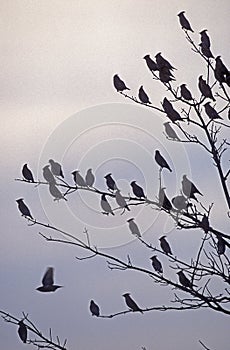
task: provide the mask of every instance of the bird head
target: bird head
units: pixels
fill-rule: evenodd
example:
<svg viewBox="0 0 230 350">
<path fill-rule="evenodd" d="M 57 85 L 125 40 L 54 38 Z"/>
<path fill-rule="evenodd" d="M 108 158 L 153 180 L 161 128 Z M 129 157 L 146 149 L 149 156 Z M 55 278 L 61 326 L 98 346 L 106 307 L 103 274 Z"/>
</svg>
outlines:
<svg viewBox="0 0 230 350">
<path fill-rule="evenodd" d="M 135 218 L 131 218 L 126 221 L 128 222 L 135 220 L 133 219 Z"/>
<path fill-rule="evenodd" d="M 142 58 L 145 59 L 145 60 L 151 57 L 150 56 L 149 54 L 146 55 Z"/>
<path fill-rule="evenodd" d="M 54 161 L 53 159 L 49 159 L 49 161 L 47 161 L 51 164 L 55 162 Z"/>
<path fill-rule="evenodd" d="M 203 30 L 198 33 L 201 34 L 202 34 L 206 32 L 208 30 L 206 29 Z"/>
<path fill-rule="evenodd" d="M 43 167 L 43 170 L 45 170 L 49 168 L 49 165 L 47 165 Z"/>
<path fill-rule="evenodd" d="M 167 236 L 165 235 L 162 236 L 158 239 L 161 240 L 165 238 Z"/>
<path fill-rule="evenodd" d="M 23 199 L 24 198 L 20 198 L 15 201 L 18 202 L 18 203 L 22 201 Z"/>
<path fill-rule="evenodd" d="M 110 177 L 112 174 L 113 173 L 108 173 L 108 174 L 103 177 L 105 178 Z"/>
<path fill-rule="evenodd" d="M 76 171 L 71 172 L 72 175 L 74 175 L 79 171 L 74 170 Z"/>
<path fill-rule="evenodd" d="M 126 297 L 130 295 L 130 293 L 125 293 L 121 296 Z"/>
<path fill-rule="evenodd" d="M 181 11 L 181 12 L 176 15 L 179 16 L 180 16 L 185 13 L 185 11 Z"/>
<path fill-rule="evenodd" d="M 133 181 L 129 184 L 132 186 L 136 184 L 136 181 Z"/>
<path fill-rule="evenodd" d="M 152 260 L 154 260 L 156 257 L 156 255 L 155 255 L 150 258 Z"/>
<path fill-rule="evenodd" d="M 203 78 L 203 76 L 201 74 L 199 77 L 199 80 L 202 80 Z"/>
<path fill-rule="evenodd" d="M 161 54 L 161 52 L 158 52 L 155 56 L 155 57 L 159 57 Z"/>
</svg>

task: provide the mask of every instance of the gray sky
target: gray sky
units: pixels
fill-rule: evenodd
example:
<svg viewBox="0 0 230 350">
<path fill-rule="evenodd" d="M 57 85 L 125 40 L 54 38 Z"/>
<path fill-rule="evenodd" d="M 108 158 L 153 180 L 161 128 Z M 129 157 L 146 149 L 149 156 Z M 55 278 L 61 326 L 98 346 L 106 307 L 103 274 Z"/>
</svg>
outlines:
<svg viewBox="0 0 230 350">
<path fill-rule="evenodd" d="M 179 83 L 186 82 L 198 97 L 197 77 L 205 72 L 205 66 L 191 50 L 178 23 L 177 13 L 184 9 L 195 32 L 193 36 L 198 43 L 200 30 L 208 28 L 212 43 L 212 49 L 215 56 L 220 54 L 227 66 L 230 59 L 229 51 L 229 1 L 153 1 L 147 0 L 99 1 L 95 2 L 87 0 L 73 1 L 6 1 L 2 0 L 0 5 L 1 15 L 1 125 L 0 132 L 2 145 L 1 164 L 2 186 L 1 232 L 0 255 L 1 308 L 19 317 L 22 311 L 27 312 L 41 330 L 48 333 L 49 326 L 62 340 L 67 336 L 69 349 L 94 350 L 139 349 L 144 346 L 148 349 L 192 350 L 201 349 L 197 340 L 202 339 L 212 350 L 227 349 L 227 323 L 225 317 L 210 311 L 133 314 L 109 320 L 91 318 L 88 309 L 89 299 L 94 298 L 101 307 L 103 314 L 124 310 L 123 293 L 129 290 L 141 307 L 165 304 L 174 297 L 171 290 L 153 285 L 148 278 L 129 272 L 109 271 L 104 260 L 98 259 L 78 263 L 74 257 L 81 253 L 74 249 L 46 243 L 37 234 L 39 227 L 28 227 L 18 213 L 15 201 L 17 197 L 24 197 L 34 216 L 45 222 L 49 221 L 80 235 L 87 224 L 94 244 L 111 248 L 110 252 L 124 257 L 129 253 L 140 266 L 149 267 L 149 253 L 130 237 L 125 220 L 129 216 L 110 218 L 98 215 L 99 198 L 82 194 L 69 199 L 68 207 L 65 203 L 53 203 L 46 188 L 35 189 L 31 186 L 13 181 L 20 173 L 22 166 L 26 161 L 41 180 L 41 168 L 51 157 L 62 162 L 67 180 L 71 181 L 70 172 L 80 167 L 83 175 L 89 166 L 96 170 L 98 187 L 105 188 L 101 179 L 111 168 L 124 192 L 129 192 L 128 183 L 134 179 L 144 186 L 153 198 L 157 193 L 157 182 L 158 170 L 152 159 L 154 149 L 159 148 L 173 167 L 173 175 L 165 173 L 164 180 L 170 197 L 179 190 L 181 178 L 180 167 L 196 181 L 205 194 L 205 202 L 222 201 L 222 194 L 218 187 L 213 185 L 216 179 L 215 171 L 210 178 L 211 162 L 201 152 L 195 168 L 193 164 L 194 151 L 164 140 L 162 124 L 165 118 L 144 108 L 130 104 L 116 93 L 112 85 L 112 76 L 117 72 L 125 80 L 133 95 L 137 93 L 139 86 L 143 84 L 153 103 L 159 106 L 166 93 L 157 83 L 153 82 L 142 58 L 147 53 L 153 56 L 159 51 L 179 69 L 176 74 Z M 197 231 L 184 234 L 175 230 L 169 220 L 148 208 L 135 208 L 132 214 L 137 220 L 147 239 L 156 245 L 162 232 L 169 235 L 171 244 L 178 253 L 188 259 L 195 250 L 201 234 Z M 51 295 L 42 295 L 35 290 L 40 284 L 42 276 L 47 266 L 55 266 L 55 277 L 58 284 L 64 284 L 64 288 Z M 6 350 L 25 348 L 16 335 L 16 327 L 2 322 L 0 329 L 1 346 Z M 222 218 L 222 210 L 217 207 L 212 221 L 221 229 L 227 229 L 227 224 Z M 201 174 L 200 167 L 206 162 Z"/>
</svg>

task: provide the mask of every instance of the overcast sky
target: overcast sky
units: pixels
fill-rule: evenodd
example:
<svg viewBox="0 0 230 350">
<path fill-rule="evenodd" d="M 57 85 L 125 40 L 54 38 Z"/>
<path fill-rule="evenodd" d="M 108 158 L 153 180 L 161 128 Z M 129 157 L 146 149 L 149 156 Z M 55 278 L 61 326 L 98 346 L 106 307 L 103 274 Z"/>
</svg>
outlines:
<svg viewBox="0 0 230 350">
<path fill-rule="evenodd" d="M 87 168 L 92 167 L 97 175 L 97 187 L 106 189 L 103 176 L 111 170 L 125 194 L 130 191 L 129 184 L 134 178 L 154 198 L 158 191 L 158 169 L 152 158 L 156 148 L 160 149 L 172 166 L 174 174 L 164 173 L 164 180 L 170 197 L 178 193 L 182 174 L 186 173 L 196 181 L 205 194 L 205 203 L 223 201 L 222 192 L 214 185 L 217 178 L 214 170 L 211 174 L 211 162 L 206 155 L 170 142 L 164 138 L 162 125 L 166 117 L 130 103 L 115 92 L 112 83 L 113 74 L 118 73 L 131 89 L 131 94 L 136 95 L 140 84 L 144 86 L 154 104 L 159 106 L 167 92 L 152 79 L 142 58 L 146 54 L 153 56 L 159 51 L 178 68 L 176 75 L 179 84 L 186 82 L 198 98 L 197 77 L 205 72 L 205 66 L 191 50 L 178 23 L 177 13 L 184 9 L 194 30 L 193 38 L 198 43 L 200 30 L 207 28 L 212 41 L 212 50 L 215 56 L 220 54 L 227 66 L 230 60 L 229 33 L 229 1 L 212 1 L 107 0 L 91 1 L 87 0 L 63 1 L 2 0 L 0 4 L 1 16 L 0 94 L 1 124 L 0 131 L 2 147 L 1 158 L 2 192 L 0 255 L 1 309 L 19 317 L 24 310 L 41 330 L 48 333 L 49 328 L 62 339 L 68 338 L 68 349 L 95 350 L 140 349 L 143 345 L 149 350 L 200 350 L 199 338 L 213 350 L 226 350 L 228 327 L 226 317 L 210 311 L 149 313 L 143 315 L 131 314 L 109 320 L 92 318 L 88 310 L 89 299 L 97 300 L 103 315 L 125 310 L 122 294 L 129 291 L 142 308 L 164 304 L 173 299 L 173 292 L 165 287 L 161 288 L 152 283 L 147 277 L 137 275 L 133 272 L 109 271 L 105 261 L 98 258 L 79 263 L 74 257 L 81 253 L 72 248 L 44 242 L 38 234 L 39 226 L 28 227 L 17 211 L 15 199 L 24 197 L 34 217 L 45 222 L 51 222 L 81 237 L 84 227 L 88 227 L 93 243 L 125 258 L 129 253 L 135 262 L 146 268 L 150 267 L 149 254 L 129 234 L 126 222 L 130 215 L 107 217 L 100 214 L 99 197 L 75 194 L 67 203 L 54 203 L 46 188 L 40 188 L 13 181 L 21 175 L 21 166 L 27 162 L 37 178 L 42 180 L 41 169 L 51 157 L 62 163 L 67 180 L 71 182 L 71 171 L 79 168 L 84 176 Z M 187 259 L 195 252 L 201 233 L 197 231 L 184 234 L 175 230 L 170 220 L 149 208 L 136 208 L 132 212 L 146 238 L 156 245 L 162 233 L 167 234 L 175 251 Z M 0 331 L 1 346 L 4 350 L 21 349 L 25 347 L 18 338 L 15 326 L 1 322 Z M 35 289 L 40 285 L 42 276 L 47 266 L 55 266 L 55 281 L 65 287 L 50 295 L 39 294 Z M 227 229 L 227 224 L 222 218 L 222 209 L 220 205 L 215 210 L 213 221 L 219 229 Z"/>
</svg>

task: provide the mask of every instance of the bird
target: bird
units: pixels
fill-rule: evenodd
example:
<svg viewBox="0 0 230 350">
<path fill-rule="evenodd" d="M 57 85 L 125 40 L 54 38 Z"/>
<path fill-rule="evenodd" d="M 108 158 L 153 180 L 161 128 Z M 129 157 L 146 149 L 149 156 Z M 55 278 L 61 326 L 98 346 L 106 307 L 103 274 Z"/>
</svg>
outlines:
<svg viewBox="0 0 230 350">
<path fill-rule="evenodd" d="M 113 82 L 114 86 L 117 91 L 117 92 L 121 92 L 125 90 L 131 90 L 125 85 L 124 81 L 123 81 L 119 78 L 118 74 L 115 74 L 113 78 Z"/>
<path fill-rule="evenodd" d="M 187 32 L 188 31 L 194 32 L 189 22 L 185 16 L 185 14 L 184 16 L 185 11 L 181 11 L 177 16 L 179 17 L 179 21 L 183 30 L 184 28 Z"/>
<path fill-rule="evenodd" d="M 216 119 L 222 119 L 224 118 L 220 117 L 216 110 L 210 105 L 210 102 L 206 102 L 204 105 L 205 111 L 208 116 L 211 120 Z"/>
<path fill-rule="evenodd" d="M 139 229 L 137 225 L 134 221 L 134 218 L 131 218 L 127 220 L 129 227 L 130 230 L 132 234 L 138 237 L 141 237 L 141 234 Z"/>
<path fill-rule="evenodd" d="M 170 167 L 166 161 L 160 153 L 159 150 L 156 150 L 155 153 L 155 160 L 160 167 L 160 171 L 161 170 L 164 168 L 168 169 L 171 173 L 172 171 Z"/>
<path fill-rule="evenodd" d="M 179 114 L 173 107 L 170 101 L 165 97 L 163 100 L 163 101 L 162 105 L 164 110 L 168 117 L 172 122 L 174 122 L 178 120 L 182 120 L 181 116 Z"/>
<path fill-rule="evenodd" d="M 28 217 L 32 219 L 34 218 L 32 216 L 29 209 L 23 201 L 25 199 L 21 198 L 19 199 L 16 200 L 16 201 L 18 205 L 18 208 L 22 215 L 23 216 Z"/>
<path fill-rule="evenodd" d="M 41 286 L 35 289 L 41 292 L 53 292 L 57 290 L 58 288 L 62 288 L 64 286 L 56 285 L 54 284 L 54 280 L 53 276 L 54 272 L 54 268 L 52 267 L 48 267 L 42 279 L 42 286 Z"/>
<path fill-rule="evenodd" d="M 218 241 L 217 242 L 217 251 L 219 255 L 221 255 L 225 253 L 226 247 L 226 243 L 224 239 L 220 236 L 217 236 Z"/>
<path fill-rule="evenodd" d="M 52 173 L 49 168 L 49 165 L 47 165 L 43 167 L 43 176 L 46 181 L 50 184 L 51 183 L 56 184 L 56 181 L 53 174 Z"/>
<path fill-rule="evenodd" d="M 111 175 L 112 175 L 112 173 L 109 173 L 103 177 L 106 179 L 106 184 L 108 188 L 108 189 L 113 191 L 118 189 L 114 180 Z"/>
<path fill-rule="evenodd" d="M 183 175 L 182 182 L 182 190 L 185 196 L 189 197 L 187 198 L 192 198 L 196 200 L 197 200 L 195 196 L 194 195 L 195 193 L 199 194 L 203 196 L 203 195 L 192 182 L 188 179 L 186 175 Z"/>
<path fill-rule="evenodd" d="M 125 299 L 125 301 L 128 307 L 134 312 L 138 311 L 142 313 L 143 313 L 143 312 L 136 303 L 130 296 L 130 293 L 126 293 L 122 295 Z"/>
<path fill-rule="evenodd" d="M 49 189 L 50 193 L 54 198 L 54 200 L 58 200 L 59 201 L 60 199 L 64 199 L 66 202 L 67 200 L 64 196 L 60 191 L 57 186 L 53 183 L 49 183 Z"/>
<path fill-rule="evenodd" d="M 206 234 L 207 232 L 208 234 L 209 228 L 209 220 L 207 216 L 205 215 L 207 214 L 204 214 L 201 221 L 201 226 Z"/>
<path fill-rule="evenodd" d="M 214 75 L 218 82 L 222 83 L 226 82 L 226 76 L 229 73 L 227 68 L 224 64 L 221 59 L 221 56 L 217 56 L 215 60 L 216 63 L 215 64 Z"/>
<path fill-rule="evenodd" d="M 182 210 L 186 210 L 188 207 L 187 199 L 182 195 L 179 195 L 172 198 L 172 203 L 174 207 L 180 211 Z"/>
<path fill-rule="evenodd" d="M 51 172 L 54 174 L 52 175 L 61 176 L 63 179 L 64 177 L 61 165 L 57 162 L 56 162 L 52 159 L 50 159 L 49 161 L 51 168 Z"/>
<path fill-rule="evenodd" d="M 92 170 L 90 167 L 87 171 L 85 178 L 85 182 L 87 186 L 92 187 L 95 181 L 95 177 L 93 173 L 92 174 Z"/>
<path fill-rule="evenodd" d="M 172 252 L 169 244 L 165 238 L 166 237 L 164 234 L 163 236 L 159 238 L 161 248 L 166 255 L 170 254 L 171 256 L 172 254 Z"/>
<path fill-rule="evenodd" d="M 92 316 L 97 316 L 97 318 L 100 314 L 100 310 L 98 305 L 92 300 L 90 301 L 90 305 L 89 307 L 92 314 Z"/>
<path fill-rule="evenodd" d="M 117 203 L 121 208 L 126 209 L 129 211 L 130 211 L 130 210 L 126 202 L 125 198 L 121 195 L 120 190 L 116 190 L 115 194 L 115 198 Z"/>
<path fill-rule="evenodd" d="M 201 76 L 200 74 L 199 79 L 198 86 L 201 93 L 204 97 L 212 99 L 214 102 L 215 100 L 215 99 L 212 94 L 211 88 L 210 87 L 203 78 L 202 74 Z"/>
<path fill-rule="evenodd" d="M 173 128 L 171 127 L 170 122 L 165 122 L 164 124 L 165 132 L 168 137 L 169 138 L 173 140 L 175 140 L 180 141 L 180 140 Z"/>
<path fill-rule="evenodd" d="M 159 69 L 164 68 L 162 67 L 166 67 L 170 70 L 175 70 L 176 68 L 172 66 L 170 62 L 168 61 L 163 57 L 162 58 L 161 52 L 157 53 L 155 56 L 157 65 Z"/>
<path fill-rule="evenodd" d="M 207 33 L 207 29 L 202 30 L 200 33 L 199 33 L 201 37 L 201 43 L 204 47 L 209 48 L 210 48 L 211 44 L 210 39 Z"/>
<path fill-rule="evenodd" d="M 116 214 L 114 214 L 112 209 L 109 203 L 106 198 L 106 195 L 103 193 L 101 197 L 101 207 L 106 215 L 109 215 L 110 214 L 114 216 Z"/>
<path fill-rule="evenodd" d="M 146 61 L 147 67 L 148 65 L 149 70 L 153 72 L 153 71 L 157 71 L 158 69 L 158 67 L 155 61 L 152 60 L 149 54 L 146 55 L 142 58 Z"/>
<path fill-rule="evenodd" d="M 166 210 L 170 211 L 172 209 L 172 205 L 170 201 L 166 195 L 164 189 L 165 191 L 165 187 L 161 188 L 160 187 L 159 194 L 159 203 L 160 207 L 164 208 Z"/>
<path fill-rule="evenodd" d="M 76 170 L 71 173 L 73 176 L 73 177 L 75 184 L 81 187 L 87 187 L 87 185 L 84 179 L 81 175 L 79 170 Z"/>
<path fill-rule="evenodd" d="M 152 261 L 152 265 L 155 271 L 162 273 L 163 273 L 163 270 L 161 262 L 158 260 L 156 255 L 155 255 L 150 258 Z"/>
<path fill-rule="evenodd" d="M 148 96 L 144 90 L 143 86 L 144 85 L 140 86 L 138 94 L 139 99 L 142 103 L 147 104 L 151 104 L 151 103 Z"/>
<path fill-rule="evenodd" d="M 27 328 L 25 324 L 24 325 L 23 320 L 20 320 L 18 323 L 19 327 L 18 330 L 18 334 L 23 343 L 26 343 L 27 339 Z"/>
<path fill-rule="evenodd" d="M 26 180 L 30 182 L 34 182 L 34 180 L 33 175 L 31 171 L 28 167 L 27 164 L 24 164 L 22 170 L 22 174 L 25 179 Z"/>
<path fill-rule="evenodd" d="M 145 196 L 143 189 L 140 186 L 136 184 L 136 181 L 132 181 L 130 184 L 132 188 L 133 192 L 133 193 L 136 197 L 141 198 L 143 197 L 146 198 L 146 194 Z"/>
<path fill-rule="evenodd" d="M 214 58 L 213 54 L 212 53 L 210 48 L 205 46 L 204 43 L 200 43 L 199 45 L 201 49 L 201 53 L 207 58 L 209 59 L 210 58 Z"/>
<path fill-rule="evenodd" d="M 159 68 L 159 78 L 161 82 L 165 83 L 169 83 L 171 81 L 175 81 L 175 79 L 169 68 L 165 66 L 161 67 L 163 68 Z"/>
<path fill-rule="evenodd" d="M 179 282 L 185 287 L 192 288 L 193 286 L 191 282 L 189 280 L 185 275 L 183 272 L 184 271 L 181 271 L 177 272 L 179 278 Z"/>
<path fill-rule="evenodd" d="M 193 100 L 191 93 L 186 86 L 186 84 L 181 84 L 180 89 L 181 87 L 181 97 L 186 100 L 188 101 Z"/>
</svg>

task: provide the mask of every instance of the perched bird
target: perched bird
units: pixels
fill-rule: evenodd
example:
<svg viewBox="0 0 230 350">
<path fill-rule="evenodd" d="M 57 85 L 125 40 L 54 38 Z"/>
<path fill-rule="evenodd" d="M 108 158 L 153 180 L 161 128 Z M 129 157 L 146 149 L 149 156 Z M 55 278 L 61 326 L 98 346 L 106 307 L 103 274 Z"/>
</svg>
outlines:
<svg viewBox="0 0 230 350">
<path fill-rule="evenodd" d="M 161 82 L 165 83 L 169 83 L 171 81 L 175 81 L 175 79 L 173 75 L 168 67 L 164 66 L 165 67 L 159 68 L 159 78 Z"/>
<path fill-rule="evenodd" d="M 57 186 L 53 183 L 49 183 L 49 188 L 50 194 L 54 197 L 54 201 L 57 200 L 59 201 L 60 199 L 64 199 L 66 202 L 67 200 L 64 196 L 60 191 Z"/>
<path fill-rule="evenodd" d="M 164 124 L 165 132 L 168 137 L 169 138 L 173 140 L 177 140 L 178 141 L 180 140 L 173 128 L 171 127 L 170 122 L 165 122 Z"/>
<path fill-rule="evenodd" d="M 34 182 L 34 180 L 33 175 L 31 171 L 28 167 L 27 164 L 24 164 L 22 170 L 22 174 L 25 179 L 30 182 Z"/>
<path fill-rule="evenodd" d="M 124 81 L 121 80 L 117 74 L 115 76 L 114 74 L 113 81 L 114 86 L 117 91 L 117 92 L 121 92 L 125 90 L 131 90 L 125 85 Z"/>
<path fill-rule="evenodd" d="M 151 103 L 148 96 L 144 90 L 143 86 L 144 85 L 140 86 L 138 94 L 139 99 L 142 103 L 147 104 L 151 104 Z"/>
<path fill-rule="evenodd" d="M 185 12 L 186 11 L 181 11 L 178 15 L 180 24 L 181 24 L 182 29 L 186 29 L 184 30 L 194 32 L 190 25 L 189 21 L 187 19 L 184 14 Z"/>
<path fill-rule="evenodd" d="M 136 303 L 130 296 L 130 293 L 126 293 L 124 294 L 123 295 L 124 299 L 125 297 L 125 301 L 128 307 L 134 312 L 138 311 L 142 313 L 143 313 L 143 312 Z"/>
<path fill-rule="evenodd" d="M 210 102 L 206 102 L 204 105 L 205 111 L 208 116 L 211 120 L 216 119 L 222 119 L 224 118 L 220 117 L 216 110 L 210 105 Z"/>
<path fill-rule="evenodd" d="M 43 167 L 43 176 L 46 181 L 50 184 L 51 183 L 56 184 L 56 181 L 53 174 L 52 173 L 49 168 L 49 165 L 47 165 Z"/>
<path fill-rule="evenodd" d="M 217 251 L 219 255 L 221 255 L 225 253 L 226 247 L 226 243 L 224 239 L 220 236 L 218 236 L 217 239 L 218 239 L 217 244 Z"/>
<path fill-rule="evenodd" d="M 100 314 L 100 310 L 98 305 L 92 300 L 90 301 L 90 305 L 89 307 L 92 314 L 92 316 L 97 316 L 97 318 Z"/>
<path fill-rule="evenodd" d="M 26 343 L 27 339 L 27 328 L 25 324 L 24 325 L 23 320 L 20 320 L 18 323 L 19 327 L 18 330 L 18 334 L 23 343 Z"/>
<path fill-rule="evenodd" d="M 132 188 L 133 192 L 133 193 L 136 197 L 140 198 L 144 197 L 145 199 L 146 197 L 143 190 L 140 186 L 136 184 L 136 181 L 132 181 L 130 184 Z"/>
<path fill-rule="evenodd" d="M 117 190 L 117 187 L 115 182 L 111 175 L 113 174 L 111 173 L 109 173 L 105 176 L 104 177 L 106 180 L 106 184 L 109 190 L 113 190 L 111 191 Z"/>
<path fill-rule="evenodd" d="M 188 179 L 186 175 L 183 175 L 182 182 L 182 190 L 185 196 L 189 197 L 187 198 L 192 198 L 196 200 L 197 200 L 195 196 L 193 195 L 196 193 L 202 195 L 203 195 L 192 182 Z"/>
<path fill-rule="evenodd" d="M 101 207 L 106 215 L 109 215 L 110 214 L 114 216 L 116 214 L 114 214 L 110 205 L 106 198 L 106 195 L 104 194 L 102 194 L 101 199 Z"/>
<path fill-rule="evenodd" d="M 208 234 L 209 228 L 209 220 L 207 216 L 205 215 L 207 214 L 204 214 L 202 219 L 201 222 L 201 226 L 206 234 L 207 232 Z"/>
<path fill-rule="evenodd" d="M 191 288 L 193 287 L 191 282 L 189 280 L 185 275 L 183 272 L 184 271 L 181 271 L 177 272 L 179 278 L 179 282 L 185 287 Z"/>
<path fill-rule="evenodd" d="M 79 170 L 76 170 L 71 173 L 73 176 L 73 177 L 75 184 L 81 187 L 87 187 L 87 185 L 84 179 L 81 175 Z"/>
<path fill-rule="evenodd" d="M 180 211 L 182 210 L 186 210 L 188 207 L 187 199 L 182 195 L 178 195 L 180 196 L 174 196 L 176 197 L 172 198 L 172 203 L 174 207 Z"/>
<path fill-rule="evenodd" d="M 94 183 L 95 179 L 95 177 L 93 173 L 92 174 L 92 170 L 90 167 L 87 171 L 85 178 L 85 182 L 87 186 L 92 187 Z"/>
<path fill-rule="evenodd" d="M 176 68 L 171 65 L 171 63 L 161 56 L 161 52 L 160 52 L 156 54 L 155 59 L 156 57 L 156 62 L 159 69 L 163 69 L 161 68 L 166 67 L 170 70 L 175 70 Z"/>
<path fill-rule="evenodd" d="M 159 194 L 159 203 L 160 207 L 164 208 L 166 210 L 170 211 L 172 209 L 172 205 L 170 201 L 166 195 L 164 189 L 165 191 L 165 187 L 161 188 L 160 187 Z"/>
<path fill-rule="evenodd" d="M 19 198 L 21 199 L 17 199 L 16 202 L 17 202 L 19 211 L 21 212 L 22 216 L 28 217 L 32 219 L 34 218 L 32 216 L 29 209 L 23 201 L 23 198 Z"/>
<path fill-rule="evenodd" d="M 199 45 L 201 49 L 201 53 L 207 58 L 209 59 L 210 58 L 214 58 L 213 54 L 212 53 L 210 48 L 205 46 L 203 43 L 200 43 Z"/>
<path fill-rule="evenodd" d="M 160 242 L 160 244 L 161 248 L 166 255 L 170 254 L 171 256 L 172 254 L 172 252 L 169 244 L 166 240 L 165 237 L 166 237 L 165 235 L 159 238 Z"/>
<path fill-rule="evenodd" d="M 207 29 L 202 30 L 199 34 L 201 35 L 201 43 L 204 47 L 209 48 L 210 48 L 211 44 L 210 39 L 207 33 Z"/>
<path fill-rule="evenodd" d="M 116 190 L 115 194 L 115 198 L 117 203 L 121 208 L 126 209 L 129 211 L 130 211 L 130 210 L 126 202 L 125 198 L 121 195 L 120 190 Z"/>
<path fill-rule="evenodd" d="M 49 162 L 51 167 L 51 171 L 53 174 L 53 175 L 57 176 L 61 176 L 63 179 L 64 177 L 61 165 L 57 162 L 56 162 L 52 159 L 50 159 Z"/>
<path fill-rule="evenodd" d="M 173 122 L 177 121 L 178 120 L 182 120 L 181 116 L 179 114 L 173 107 L 170 101 L 165 97 L 162 104 L 163 108 L 169 119 Z"/>
<path fill-rule="evenodd" d="M 151 72 L 159 70 L 158 69 L 158 67 L 156 63 L 151 59 L 149 54 L 147 55 L 146 55 L 142 58 L 145 60 L 148 67 Z"/>
<path fill-rule="evenodd" d="M 127 220 L 129 227 L 130 230 L 132 234 L 138 237 L 141 237 L 141 234 L 139 229 L 137 225 L 134 221 L 134 218 L 129 218 L 131 219 Z"/>
<path fill-rule="evenodd" d="M 155 271 L 162 273 L 163 273 L 163 270 L 161 262 L 158 260 L 156 255 L 155 255 L 150 258 L 152 261 L 152 265 Z"/>
<path fill-rule="evenodd" d="M 204 97 L 212 99 L 214 102 L 215 100 L 215 99 L 212 94 L 211 88 L 210 87 L 203 78 L 202 76 L 203 75 L 199 76 L 199 79 L 198 86 L 201 93 Z"/>
<path fill-rule="evenodd" d="M 218 82 L 222 83 L 226 82 L 226 75 L 228 75 L 228 70 L 224 64 L 221 59 L 221 56 L 217 56 L 215 60 L 216 62 L 214 71 L 214 75 L 217 81 L 220 81 Z"/>
<path fill-rule="evenodd" d="M 186 86 L 186 84 L 181 84 L 180 89 L 181 87 L 181 97 L 186 100 L 188 101 L 193 100 L 191 93 Z"/>
<path fill-rule="evenodd" d="M 52 267 L 48 267 L 42 279 L 42 286 L 41 286 L 35 289 L 41 292 L 52 292 L 57 291 L 55 290 L 64 286 L 55 285 L 54 282 L 53 273 L 54 275 L 54 268 Z"/>
<path fill-rule="evenodd" d="M 160 153 L 159 150 L 156 150 L 155 153 L 155 160 L 160 167 L 161 168 L 160 170 L 164 169 L 162 168 L 167 168 L 171 173 L 172 171 L 170 167 L 166 161 Z"/>
</svg>

